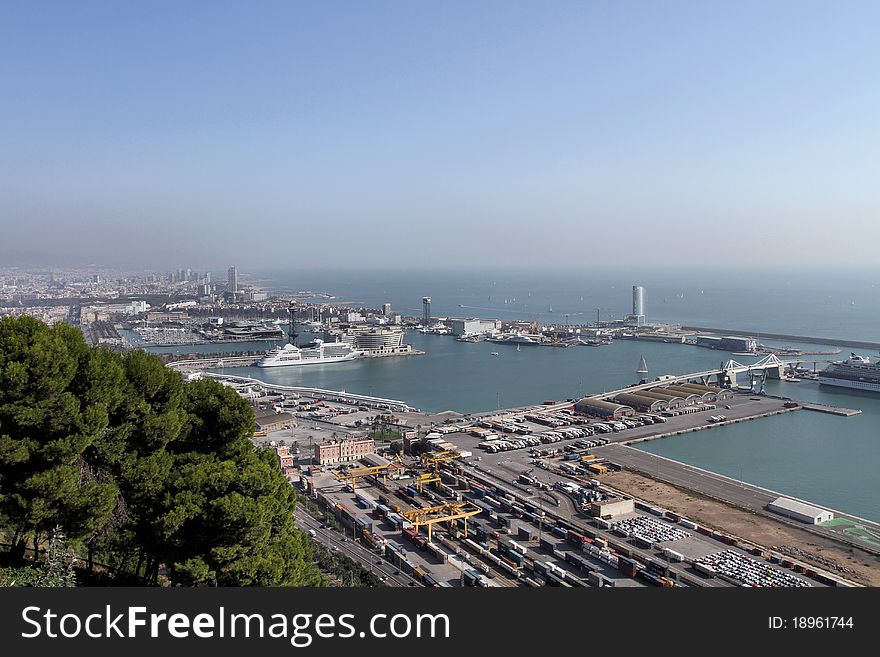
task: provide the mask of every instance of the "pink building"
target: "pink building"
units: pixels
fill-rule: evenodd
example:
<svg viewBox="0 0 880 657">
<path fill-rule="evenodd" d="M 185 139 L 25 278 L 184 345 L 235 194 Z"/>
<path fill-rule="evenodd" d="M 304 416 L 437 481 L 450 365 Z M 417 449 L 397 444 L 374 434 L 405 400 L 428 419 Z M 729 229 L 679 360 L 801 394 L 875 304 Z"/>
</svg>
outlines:
<svg viewBox="0 0 880 657">
<path fill-rule="evenodd" d="M 370 438 L 354 438 L 345 440 L 332 440 L 315 443 L 314 459 L 319 465 L 329 465 L 346 462 L 356 461 L 367 455 L 375 452 L 374 440 Z"/>
</svg>

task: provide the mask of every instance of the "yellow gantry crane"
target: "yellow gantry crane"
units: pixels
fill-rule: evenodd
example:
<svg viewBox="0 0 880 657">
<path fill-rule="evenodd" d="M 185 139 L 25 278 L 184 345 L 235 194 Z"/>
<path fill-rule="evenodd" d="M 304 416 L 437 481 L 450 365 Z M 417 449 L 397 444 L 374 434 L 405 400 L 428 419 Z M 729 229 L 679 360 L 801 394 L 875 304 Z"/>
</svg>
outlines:
<svg viewBox="0 0 880 657">
<path fill-rule="evenodd" d="M 428 484 L 441 481 L 441 477 L 440 477 L 438 472 L 434 471 L 419 475 L 418 476 L 416 482 L 416 486 L 420 493 L 423 491 L 423 487 Z"/>
<path fill-rule="evenodd" d="M 436 470 L 441 463 L 460 458 L 460 453 L 453 450 L 446 450 L 438 452 L 422 454 L 421 458 L 422 462 L 425 467 L 432 467 Z"/>
<path fill-rule="evenodd" d="M 440 504 L 436 506 L 410 510 L 400 514 L 412 523 L 417 534 L 421 526 L 427 526 L 427 535 L 429 542 L 432 537 L 432 526 L 437 523 L 450 522 L 463 518 L 465 522 L 464 530 L 466 535 L 467 529 L 467 518 L 480 514 L 483 510 L 471 502 L 467 501 Z"/>
<path fill-rule="evenodd" d="M 364 477 L 381 475 L 384 484 L 390 471 L 400 469 L 401 466 L 395 463 L 391 463 L 387 465 L 366 467 L 351 469 L 341 472 L 333 472 L 333 474 L 338 480 L 349 483 L 354 491 L 356 480 Z"/>
<path fill-rule="evenodd" d="M 459 452 L 451 450 L 446 450 L 429 454 L 422 454 L 421 458 L 423 466 L 428 472 L 417 477 L 416 485 L 420 493 L 423 489 L 424 485 L 441 481 L 439 471 L 440 465 L 444 462 L 460 458 Z"/>
</svg>

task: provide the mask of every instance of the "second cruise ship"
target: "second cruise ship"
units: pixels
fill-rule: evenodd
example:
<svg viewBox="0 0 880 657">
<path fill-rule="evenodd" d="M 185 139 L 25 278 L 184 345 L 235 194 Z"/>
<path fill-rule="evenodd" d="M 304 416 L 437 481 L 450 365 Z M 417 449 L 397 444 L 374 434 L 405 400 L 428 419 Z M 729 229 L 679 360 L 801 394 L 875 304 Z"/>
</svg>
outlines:
<svg viewBox="0 0 880 657">
<path fill-rule="evenodd" d="M 880 362 L 872 363 L 869 358 L 860 356 L 852 353 L 849 359 L 831 364 L 819 373 L 818 378 L 819 383 L 823 385 L 851 388 L 876 392 L 880 392 Z"/>
</svg>

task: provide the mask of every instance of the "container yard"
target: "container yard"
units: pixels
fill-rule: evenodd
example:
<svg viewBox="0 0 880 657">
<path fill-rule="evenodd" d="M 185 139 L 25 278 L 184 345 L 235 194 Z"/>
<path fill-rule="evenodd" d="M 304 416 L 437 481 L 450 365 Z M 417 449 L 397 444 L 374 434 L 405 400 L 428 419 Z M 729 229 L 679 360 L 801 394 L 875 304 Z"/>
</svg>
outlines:
<svg viewBox="0 0 880 657">
<path fill-rule="evenodd" d="M 592 478 L 546 485 L 539 476 L 521 474 L 505 480 L 481 468 L 475 458 L 440 458 L 432 465 L 430 455 L 398 462 L 395 478 L 383 478 L 373 471 L 358 482 L 356 491 L 342 485 L 333 470 L 323 469 L 300 477 L 299 485 L 342 524 L 349 539 L 369 547 L 381 559 L 425 586 L 440 587 L 465 586 L 476 587 L 547 586 L 564 588 L 609 586 L 706 587 L 749 586 L 837 586 L 846 582 L 773 553 L 717 531 L 704 528 L 684 517 L 636 500 L 625 513 L 609 519 L 593 516 L 590 505 L 606 500 L 621 500 L 620 495 Z M 415 484 L 426 470 L 437 473 L 436 480 L 420 488 Z M 551 494 L 560 502 L 553 505 Z"/>
</svg>

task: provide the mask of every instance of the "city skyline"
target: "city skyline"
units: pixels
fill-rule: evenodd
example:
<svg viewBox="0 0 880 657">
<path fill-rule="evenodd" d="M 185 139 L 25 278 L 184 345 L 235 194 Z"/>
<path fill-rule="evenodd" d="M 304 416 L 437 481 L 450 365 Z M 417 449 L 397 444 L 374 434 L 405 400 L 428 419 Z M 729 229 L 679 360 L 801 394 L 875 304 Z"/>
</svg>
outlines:
<svg viewBox="0 0 880 657">
<path fill-rule="evenodd" d="M 6 264 L 101 264 L 109 266 L 176 267 L 183 261 L 218 270 L 234 261 L 241 269 L 330 266 L 361 268 L 616 264 L 625 256 L 645 265 L 718 263 L 719 253 L 743 266 L 787 266 L 838 245 L 823 257 L 823 267 L 868 265 L 876 262 L 878 133 L 880 101 L 872 65 L 880 53 L 872 34 L 880 9 L 872 3 L 849 3 L 845 10 L 816 3 L 737 3 L 736 8 L 692 3 L 569 3 L 507 5 L 495 2 L 414 7 L 381 1 L 364 8 L 343 3 L 300 4 L 268 2 L 253 6 L 151 4 L 149 8 L 94 2 L 17 7 L 5 16 L 2 46 L 6 102 L 0 104 L 4 158 L 0 162 L 0 261 Z"/>
</svg>

